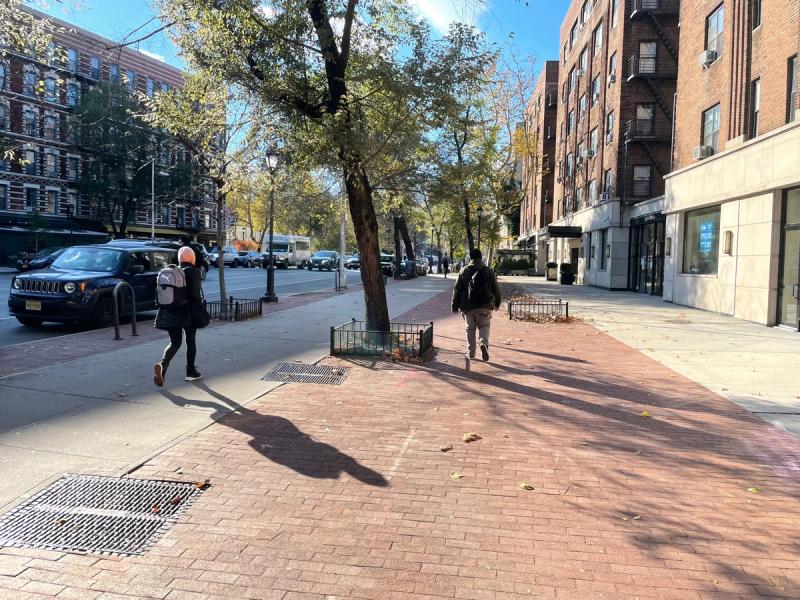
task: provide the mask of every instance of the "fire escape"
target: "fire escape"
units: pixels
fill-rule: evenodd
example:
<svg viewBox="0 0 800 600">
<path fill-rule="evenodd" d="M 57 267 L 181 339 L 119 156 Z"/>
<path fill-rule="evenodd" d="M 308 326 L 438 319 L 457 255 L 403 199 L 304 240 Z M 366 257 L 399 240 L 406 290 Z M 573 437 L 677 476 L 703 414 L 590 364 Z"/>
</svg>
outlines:
<svg viewBox="0 0 800 600">
<path fill-rule="evenodd" d="M 659 157 L 658 146 L 671 143 L 673 113 L 672 98 L 664 95 L 661 83 L 665 81 L 675 83 L 677 79 L 678 53 L 677 43 L 667 32 L 662 21 L 676 19 L 680 8 L 680 0 L 629 0 L 630 19 L 648 23 L 660 42 L 642 42 L 639 47 L 640 52 L 629 57 L 627 82 L 639 82 L 648 92 L 653 101 L 652 105 L 643 104 L 640 110 L 638 106 L 635 118 L 626 122 L 625 137 L 628 144 L 638 143 L 645 152 L 654 168 L 663 176 L 669 172 L 669 167 Z M 634 179 L 634 196 L 644 196 L 643 189 L 637 190 L 637 183 Z M 661 112 L 662 118 L 655 117 L 657 112 Z"/>
</svg>

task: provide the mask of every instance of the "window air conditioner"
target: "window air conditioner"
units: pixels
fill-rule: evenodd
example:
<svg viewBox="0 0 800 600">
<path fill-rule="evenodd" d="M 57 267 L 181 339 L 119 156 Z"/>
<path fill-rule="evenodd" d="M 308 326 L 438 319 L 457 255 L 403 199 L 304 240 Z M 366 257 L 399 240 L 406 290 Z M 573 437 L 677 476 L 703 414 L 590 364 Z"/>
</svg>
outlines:
<svg viewBox="0 0 800 600">
<path fill-rule="evenodd" d="M 579 78 L 583 77 L 584 73 L 584 69 L 580 68 L 576 70 L 576 76 Z"/>
<path fill-rule="evenodd" d="M 607 192 L 602 192 L 599 198 L 601 203 L 602 202 L 607 202 L 611 200 L 611 194 Z"/>
<path fill-rule="evenodd" d="M 702 68 L 708 68 L 717 58 L 717 52 L 713 50 L 706 50 L 701 52 L 699 61 Z"/>
<path fill-rule="evenodd" d="M 587 152 L 587 156 L 590 160 L 591 159 L 595 158 L 596 153 L 595 152 L 593 149 L 589 149 Z"/>
<path fill-rule="evenodd" d="M 714 154 L 714 150 L 712 146 L 707 146 L 702 145 L 694 147 L 693 152 L 693 158 L 696 160 L 701 160 L 709 157 Z"/>
<path fill-rule="evenodd" d="M 599 92 L 595 92 L 593 96 L 593 102 L 595 103 L 599 102 L 601 98 L 601 94 Z"/>
<path fill-rule="evenodd" d="M 606 136 L 606 142 L 607 144 L 611 144 L 613 141 L 613 133 L 609 132 Z"/>
<path fill-rule="evenodd" d="M 608 78 L 608 85 L 610 86 L 616 82 L 616 73 L 612 72 L 613 73 L 609 73 Z"/>
</svg>

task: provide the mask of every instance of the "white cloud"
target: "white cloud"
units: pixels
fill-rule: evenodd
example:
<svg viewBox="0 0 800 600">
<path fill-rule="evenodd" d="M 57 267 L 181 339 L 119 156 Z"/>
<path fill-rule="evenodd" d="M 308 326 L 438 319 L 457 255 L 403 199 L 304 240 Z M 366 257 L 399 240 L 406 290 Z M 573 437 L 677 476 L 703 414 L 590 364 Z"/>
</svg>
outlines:
<svg viewBox="0 0 800 600">
<path fill-rule="evenodd" d="M 147 50 L 141 49 L 139 49 L 139 52 L 149 57 L 162 62 L 166 62 L 166 60 L 164 56 Z"/>
<path fill-rule="evenodd" d="M 430 22 L 433 27 L 442 34 L 447 33 L 452 22 L 461 22 L 476 25 L 479 17 L 487 8 L 487 3 L 480 0 L 410 0 L 411 5 L 415 7 L 421 16 Z"/>
</svg>

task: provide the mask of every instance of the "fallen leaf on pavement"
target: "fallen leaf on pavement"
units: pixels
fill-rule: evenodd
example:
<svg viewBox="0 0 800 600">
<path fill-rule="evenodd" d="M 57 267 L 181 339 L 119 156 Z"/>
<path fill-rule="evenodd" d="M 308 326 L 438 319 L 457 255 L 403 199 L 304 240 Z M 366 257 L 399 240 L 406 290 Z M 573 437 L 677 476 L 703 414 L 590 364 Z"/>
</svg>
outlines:
<svg viewBox="0 0 800 600">
<path fill-rule="evenodd" d="M 481 438 L 478 434 L 472 432 L 464 434 L 463 438 L 463 442 L 468 443 L 480 440 Z"/>
<path fill-rule="evenodd" d="M 534 487 L 527 482 L 523 482 L 518 486 L 523 490 L 530 491 L 534 490 Z"/>
<path fill-rule="evenodd" d="M 59 525 L 63 525 L 67 522 L 66 519 L 60 518 L 62 519 L 57 519 L 55 522 L 54 520 L 54 524 Z"/>
<path fill-rule="evenodd" d="M 633 517 L 633 519 L 634 521 L 642 519 L 641 518 L 641 516 L 637 515 Z"/>
<path fill-rule="evenodd" d="M 210 485 L 210 481 L 211 480 L 207 479 L 202 482 L 198 482 L 195 484 L 198 489 L 203 490 L 207 489 Z"/>
<path fill-rule="evenodd" d="M 182 501 L 182 497 L 179 495 L 177 495 L 171 499 L 170 504 L 174 506 L 176 506 Z"/>
<path fill-rule="evenodd" d="M 642 417 L 651 417 L 651 415 L 648 410 L 644 410 L 641 414 Z"/>
<path fill-rule="evenodd" d="M 152 508 L 152 512 L 156 514 L 157 514 L 160 512 L 160 508 L 158 505 L 154 505 Z"/>
<path fill-rule="evenodd" d="M 758 487 L 752 486 L 753 487 L 748 487 L 747 490 L 748 491 L 752 493 L 757 494 L 761 492 L 761 491 Z"/>
<path fill-rule="evenodd" d="M 458 472 L 452 472 L 450 475 L 451 478 L 455 480 L 458 480 L 464 477 L 463 474 L 462 474 Z"/>
<path fill-rule="evenodd" d="M 450 445 L 446 445 L 448 446 L 441 446 L 440 449 L 441 452 L 448 452 L 452 450 L 454 446 Z"/>
<path fill-rule="evenodd" d="M 506 345 L 511 345 L 512 343 L 512 339 L 509 338 L 502 343 Z"/>
</svg>

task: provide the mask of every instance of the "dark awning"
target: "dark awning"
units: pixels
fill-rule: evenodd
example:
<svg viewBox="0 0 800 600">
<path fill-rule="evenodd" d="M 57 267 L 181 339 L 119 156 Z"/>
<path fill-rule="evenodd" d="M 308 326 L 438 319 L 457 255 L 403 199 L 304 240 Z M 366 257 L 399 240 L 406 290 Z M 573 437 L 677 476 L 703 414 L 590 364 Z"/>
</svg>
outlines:
<svg viewBox="0 0 800 600">
<path fill-rule="evenodd" d="M 549 237 L 554 238 L 578 238 L 582 237 L 582 229 L 578 226 L 555 226 L 551 225 L 547 227 Z"/>
</svg>

